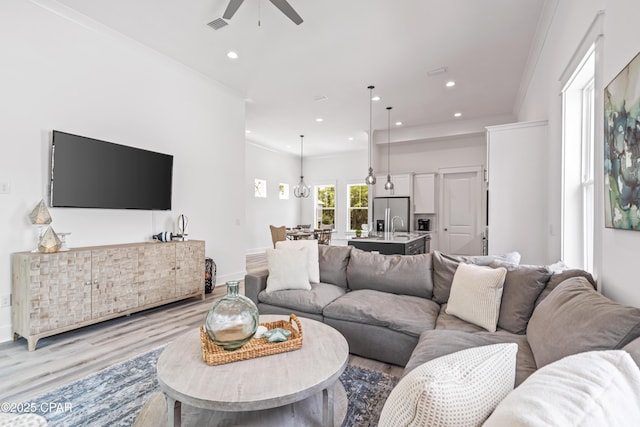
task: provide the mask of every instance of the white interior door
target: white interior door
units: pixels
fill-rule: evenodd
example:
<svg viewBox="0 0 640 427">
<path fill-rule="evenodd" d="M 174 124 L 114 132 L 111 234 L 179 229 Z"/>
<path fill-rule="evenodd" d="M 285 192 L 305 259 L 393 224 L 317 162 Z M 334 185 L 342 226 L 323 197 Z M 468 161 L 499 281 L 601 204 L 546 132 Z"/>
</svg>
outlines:
<svg viewBox="0 0 640 427">
<path fill-rule="evenodd" d="M 441 169 L 440 191 L 441 199 L 441 213 L 439 246 L 442 252 L 461 255 L 479 255 L 483 254 L 482 239 L 482 194 L 481 167 Z"/>
</svg>

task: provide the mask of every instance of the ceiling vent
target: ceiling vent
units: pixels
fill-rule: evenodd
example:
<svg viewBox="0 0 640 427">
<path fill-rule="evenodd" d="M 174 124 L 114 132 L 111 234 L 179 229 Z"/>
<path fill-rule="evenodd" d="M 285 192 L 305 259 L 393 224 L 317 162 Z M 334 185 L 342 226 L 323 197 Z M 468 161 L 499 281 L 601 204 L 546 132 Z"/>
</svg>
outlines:
<svg viewBox="0 0 640 427">
<path fill-rule="evenodd" d="M 218 18 L 206 24 L 215 30 L 218 30 L 228 25 L 228 24 L 225 20 L 221 18 Z"/>
</svg>

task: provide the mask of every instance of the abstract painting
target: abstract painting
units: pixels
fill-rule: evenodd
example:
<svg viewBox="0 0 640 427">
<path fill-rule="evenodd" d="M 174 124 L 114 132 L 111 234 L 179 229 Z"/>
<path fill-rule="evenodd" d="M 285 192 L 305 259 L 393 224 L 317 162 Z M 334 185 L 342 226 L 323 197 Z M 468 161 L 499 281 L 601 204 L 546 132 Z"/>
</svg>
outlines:
<svg viewBox="0 0 640 427">
<path fill-rule="evenodd" d="M 609 228 L 632 230 L 640 230 L 640 53 L 606 86 L 604 93 L 604 186 L 605 226 Z"/>
</svg>

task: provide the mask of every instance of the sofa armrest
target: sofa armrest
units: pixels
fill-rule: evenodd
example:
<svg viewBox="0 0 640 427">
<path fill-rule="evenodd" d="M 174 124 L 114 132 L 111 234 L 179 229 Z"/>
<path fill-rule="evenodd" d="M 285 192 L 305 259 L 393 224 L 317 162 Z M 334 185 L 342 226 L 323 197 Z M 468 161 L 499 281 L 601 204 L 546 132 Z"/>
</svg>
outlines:
<svg viewBox="0 0 640 427">
<path fill-rule="evenodd" d="M 266 289 L 267 280 L 268 274 L 268 270 L 264 270 L 262 271 L 245 275 L 244 286 L 245 296 L 249 298 L 257 305 L 258 303 L 258 295 L 262 290 Z"/>
</svg>

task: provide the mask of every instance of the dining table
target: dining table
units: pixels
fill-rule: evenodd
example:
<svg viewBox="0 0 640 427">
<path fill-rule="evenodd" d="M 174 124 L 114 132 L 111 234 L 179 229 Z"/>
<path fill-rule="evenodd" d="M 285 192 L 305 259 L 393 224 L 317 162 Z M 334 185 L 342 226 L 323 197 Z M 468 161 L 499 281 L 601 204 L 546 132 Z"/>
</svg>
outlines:
<svg viewBox="0 0 640 427">
<path fill-rule="evenodd" d="M 287 238 L 291 240 L 308 239 L 313 238 L 314 234 L 313 230 L 297 229 L 287 229 L 286 234 Z"/>
</svg>

